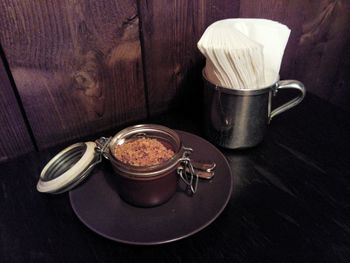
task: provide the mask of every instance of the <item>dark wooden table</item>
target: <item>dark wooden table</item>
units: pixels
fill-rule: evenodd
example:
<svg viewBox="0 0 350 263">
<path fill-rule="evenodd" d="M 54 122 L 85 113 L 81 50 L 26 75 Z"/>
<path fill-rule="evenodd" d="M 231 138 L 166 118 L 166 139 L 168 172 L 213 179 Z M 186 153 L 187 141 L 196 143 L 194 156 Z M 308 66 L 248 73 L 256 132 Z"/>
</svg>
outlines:
<svg viewBox="0 0 350 263">
<path fill-rule="evenodd" d="M 170 244 L 153 246 L 140 246 L 126 245 L 108 240 L 94 233 L 82 224 L 71 209 L 68 194 L 56 195 L 39 194 L 35 189 L 40 171 L 45 163 L 62 147 L 58 147 L 39 153 L 33 153 L 1 165 L 0 210 L 0 262 L 210 262 L 350 262 L 350 122 L 348 114 L 309 94 L 304 102 L 294 109 L 274 119 L 263 143 L 253 149 L 238 151 L 221 149 L 231 166 L 234 179 L 234 188 L 230 202 L 219 218 L 206 228 L 193 236 Z M 201 135 L 200 121 L 177 113 L 157 118 L 150 121 L 165 124 L 172 128 L 184 130 Z"/>
</svg>

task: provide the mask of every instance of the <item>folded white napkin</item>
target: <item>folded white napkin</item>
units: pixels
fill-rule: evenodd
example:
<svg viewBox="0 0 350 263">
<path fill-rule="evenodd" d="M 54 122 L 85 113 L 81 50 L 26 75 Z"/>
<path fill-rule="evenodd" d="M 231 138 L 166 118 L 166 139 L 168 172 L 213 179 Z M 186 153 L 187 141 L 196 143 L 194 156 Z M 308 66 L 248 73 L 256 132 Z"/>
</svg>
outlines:
<svg viewBox="0 0 350 263">
<path fill-rule="evenodd" d="M 201 38 L 198 43 L 198 48 L 206 58 L 206 66 L 204 70 L 207 79 L 217 85 L 230 88 L 239 89 L 251 89 L 262 88 L 273 83 L 278 77 L 282 59 L 284 52 L 290 33 L 290 29 L 284 25 L 274 21 L 263 19 L 226 19 L 215 22 L 208 27 Z"/>
</svg>

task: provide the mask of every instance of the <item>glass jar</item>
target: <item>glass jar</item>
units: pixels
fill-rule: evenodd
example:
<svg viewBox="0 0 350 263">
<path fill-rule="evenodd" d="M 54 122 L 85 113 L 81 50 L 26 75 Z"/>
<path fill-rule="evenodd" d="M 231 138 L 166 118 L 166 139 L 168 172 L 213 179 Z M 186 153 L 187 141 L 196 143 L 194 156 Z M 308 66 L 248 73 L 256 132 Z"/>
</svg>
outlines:
<svg viewBox="0 0 350 263">
<path fill-rule="evenodd" d="M 126 201 L 137 206 L 147 207 L 159 205 L 167 201 L 175 194 L 178 183 L 178 178 L 177 169 L 180 163 L 184 161 L 185 154 L 190 152 L 190 149 L 184 147 L 178 134 L 174 131 L 164 126 L 150 124 L 134 125 L 117 133 L 111 140 L 109 144 L 109 150 L 105 153 L 105 157 L 110 161 L 115 172 L 118 188 L 119 195 Z M 124 163 L 114 157 L 112 153 L 115 146 L 123 144 L 139 138 L 149 138 L 157 140 L 167 147 L 174 151 L 174 155 L 168 160 L 155 165 L 145 166 L 135 166 Z"/>
</svg>

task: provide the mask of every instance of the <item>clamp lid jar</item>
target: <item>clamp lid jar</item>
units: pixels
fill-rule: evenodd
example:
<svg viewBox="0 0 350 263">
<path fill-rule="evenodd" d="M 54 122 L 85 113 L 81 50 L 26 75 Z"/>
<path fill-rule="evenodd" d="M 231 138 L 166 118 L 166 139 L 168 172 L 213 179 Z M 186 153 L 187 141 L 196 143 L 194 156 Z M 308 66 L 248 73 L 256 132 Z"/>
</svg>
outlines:
<svg viewBox="0 0 350 263">
<path fill-rule="evenodd" d="M 96 165 L 102 161 L 102 156 L 110 161 L 115 172 L 115 177 L 118 188 L 118 192 L 121 197 L 128 202 L 134 205 L 147 207 L 161 204 L 167 201 L 176 192 L 179 176 L 186 184 L 190 190 L 191 194 L 195 193 L 198 183 L 198 177 L 194 170 L 189 156 L 193 149 L 184 147 L 180 138 L 175 131 L 164 126 L 151 124 L 142 124 L 129 127 L 119 132 L 115 136 L 107 138 L 102 137 L 94 142 L 85 142 L 74 144 L 61 151 L 51 160 L 47 164 L 42 171 L 37 186 L 38 191 L 55 194 L 64 192 L 71 189 L 80 183 L 86 178 Z M 113 152 L 116 147 L 138 139 L 147 138 L 156 140 L 161 143 L 164 147 L 173 151 L 173 157 L 153 165 L 139 166 L 131 165 L 120 160 L 114 156 Z"/>
</svg>

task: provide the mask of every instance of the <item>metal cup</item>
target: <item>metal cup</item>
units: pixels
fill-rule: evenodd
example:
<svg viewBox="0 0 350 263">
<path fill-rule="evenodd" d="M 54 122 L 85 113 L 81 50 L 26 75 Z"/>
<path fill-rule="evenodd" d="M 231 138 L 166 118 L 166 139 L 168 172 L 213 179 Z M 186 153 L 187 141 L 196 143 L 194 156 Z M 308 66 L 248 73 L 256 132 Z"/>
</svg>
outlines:
<svg viewBox="0 0 350 263">
<path fill-rule="evenodd" d="M 280 80 L 264 88 L 244 90 L 232 89 L 218 86 L 210 82 L 205 76 L 203 70 L 204 88 L 204 119 L 206 136 L 214 143 L 223 147 L 232 149 L 253 147 L 262 141 L 271 119 L 279 114 L 288 110 L 300 103 L 303 99 L 306 93 L 304 85 L 300 82 L 296 80 Z M 295 89 L 301 92 L 299 95 L 276 109 L 271 110 L 271 103 L 272 99 L 280 89 Z"/>
</svg>

